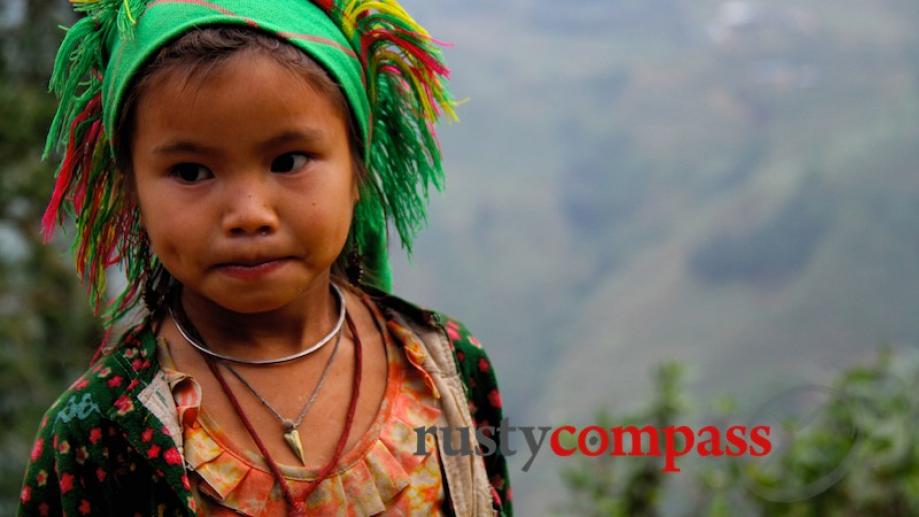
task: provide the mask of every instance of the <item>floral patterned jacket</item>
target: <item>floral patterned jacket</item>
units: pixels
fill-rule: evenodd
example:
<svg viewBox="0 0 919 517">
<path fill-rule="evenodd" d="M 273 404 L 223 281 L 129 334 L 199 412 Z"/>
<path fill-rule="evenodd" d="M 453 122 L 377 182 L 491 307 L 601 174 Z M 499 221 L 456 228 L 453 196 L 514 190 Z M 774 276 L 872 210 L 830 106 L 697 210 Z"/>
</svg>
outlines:
<svg viewBox="0 0 919 517">
<path fill-rule="evenodd" d="M 81 376 L 55 402 L 42 419 L 21 490 L 19 516 L 67 515 L 71 517 L 87 515 L 196 515 L 181 446 L 173 438 L 178 433 L 157 416 L 157 408 L 168 411 L 171 406 L 161 390 L 153 390 L 161 373 L 150 318 L 121 337 L 118 345 Z M 440 313 L 422 309 L 396 297 L 365 287 L 387 319 L 398 318 L 416 332 L 435 358 L 438 350 L 429 341 L 442 341 L 453 364 L 432 364 L 433 371 L 445 371 L 440 381 L 449 392 L 453 381 L 462 401 L 453 408 L 454 421 L 497 427 L 502 418 L 501 401 L 492 367 L 482 347 L 463 325 Z M 506 460 L 498 453 L 483 457 L 453 458 L 440 454 L 448 492 L 443 513 L 462 515 L 512 515 Z M 482 508 L 485 497 L 490 508 Z"/>
</svg>

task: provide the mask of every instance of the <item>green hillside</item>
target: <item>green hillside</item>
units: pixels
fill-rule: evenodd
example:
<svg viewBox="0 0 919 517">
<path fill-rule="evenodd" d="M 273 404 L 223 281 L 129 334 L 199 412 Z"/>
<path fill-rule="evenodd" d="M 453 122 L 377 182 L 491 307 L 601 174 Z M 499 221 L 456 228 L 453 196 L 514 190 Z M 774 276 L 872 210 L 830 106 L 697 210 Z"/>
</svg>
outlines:
<svg viewBox="0 0 919 517">
<path fill-rule="evenodd" d="M 651 367 L 662 360 L 686 360 L 691 388 L 704 397 L 730 391 L 751 405 L 780 387 L 806 380 L 819 381 L 858 359 L 872 356 L 877 343 L 919 344 L 919 321 L 912 315 L 919 302 L 919 170 L 919 43 L 915 34 L 919 5 L 906 1 L 711 2 L 658 0 L 607 2 L 504 2 L 500 3 L 426 2 L 418 15 L 440 36 L 457 44 L 448 54 L 456 72 L 455 91 L 472 99 L 461 111 L 463 122 L 444 131 L 449 171 L 448 196 L 436 199 L 432 227 L 421 237 L 412 269 L 397 269 L 399 291 L 462 316 L 490 348 L 501 374 L 508 412 L 519 424 L 550 425 L 591 416 L 596 407 L 630 407 L 649 396 Z M 554 466 L 540 462 L 527 474 L 515 473 L 515 493 L 525 516 L 537 511 L 559 485 Z"/>
</svg>

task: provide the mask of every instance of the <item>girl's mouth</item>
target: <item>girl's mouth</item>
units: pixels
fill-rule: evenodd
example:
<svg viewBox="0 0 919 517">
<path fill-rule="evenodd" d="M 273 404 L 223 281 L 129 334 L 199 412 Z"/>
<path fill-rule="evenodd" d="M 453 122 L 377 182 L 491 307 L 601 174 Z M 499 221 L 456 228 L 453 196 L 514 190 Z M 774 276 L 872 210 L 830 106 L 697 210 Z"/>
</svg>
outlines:
<svg viewBox="0 0 919 517">
<path fill-rule="evenodd" d="M 215 269 L 219 272 L 238 279 L 245 280 L 257 279 L 268 274 L 282 267 L 291 260 L 285 257 L 282 258 L 252 263 L 230 263 L 218 265 Z"/>
</svg>

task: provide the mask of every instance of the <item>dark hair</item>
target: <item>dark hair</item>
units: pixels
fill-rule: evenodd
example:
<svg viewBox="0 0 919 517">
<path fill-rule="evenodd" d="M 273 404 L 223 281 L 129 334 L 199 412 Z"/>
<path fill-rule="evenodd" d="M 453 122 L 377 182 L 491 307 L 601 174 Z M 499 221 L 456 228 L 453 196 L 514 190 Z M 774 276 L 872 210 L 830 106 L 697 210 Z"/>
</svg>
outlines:
<svg viewBox="0 0 919 517">
<path fill-rule="evenodd" d="M 270 57 L 281 65 L 298 74 L 314 88 L 328 98 L 346 120 L 353 172 L 360 187 L 369 177 L 363 157 L 363 144 L 358 125 L 341 88 L 325 70 L 302 50 L 268 33 L 252 28 L 233 25 L 215 25 L 192 30 L 163 47 L 153 56 L 135 76 L 125 95 L 120 111 L 114 136 L 116 165 L 124 174 L 127 189 L 133 190 L 131 145 L 136 127 L 136 111 L 139 100 L 149 86 L 164 72 L 178 73 L 184 83 L 195 77 L 205 77 L 217 66 L 241 52 L 258 52 Z M 154 315 L 164 310 L 175 288 L 175 281 L 162 265 L 158 264 L 155 270 L 145 275 L 143 294 L 145 304 Z M 340 256 L 333 265 L 332 273 L 340 282 L 348 283 L 348 277 L 353 277 L 353 257 Z"/>
</svg>

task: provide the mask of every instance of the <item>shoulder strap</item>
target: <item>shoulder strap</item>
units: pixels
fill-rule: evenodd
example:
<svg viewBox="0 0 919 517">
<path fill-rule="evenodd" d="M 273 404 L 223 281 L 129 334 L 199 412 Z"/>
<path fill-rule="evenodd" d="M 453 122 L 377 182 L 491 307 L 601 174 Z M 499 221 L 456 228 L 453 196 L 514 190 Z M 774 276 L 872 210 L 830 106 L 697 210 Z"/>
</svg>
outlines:
<svg viewBox="0 0 919 517">
<path fill-rule="evenodd" d="M 458 373 L 466 393 L 473 422 L 477 428 L 491 428 L 495 430 L 491 437 L 495 443 L 496 450 L 483 458 L 489 482 L 491 495 L 499 514 L 505 516 L 512 516 L 511 493 L 506 459 L 499 446 L 504 437 L 500 436 L 498 430 L 504 417 L 503 406 L 494 370 L 486 352 L 479 341 L 464 324 L 442 313 L 434 312 L 448 338 Z"/>
</svg>

